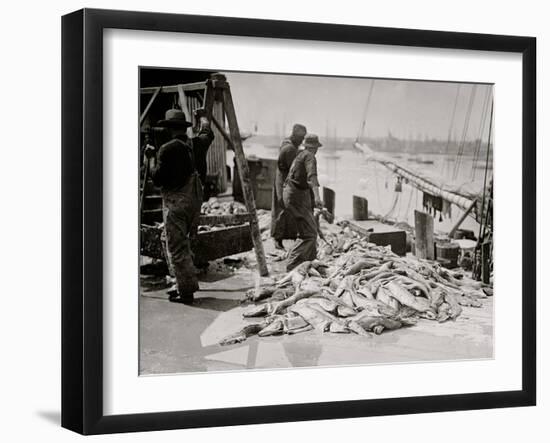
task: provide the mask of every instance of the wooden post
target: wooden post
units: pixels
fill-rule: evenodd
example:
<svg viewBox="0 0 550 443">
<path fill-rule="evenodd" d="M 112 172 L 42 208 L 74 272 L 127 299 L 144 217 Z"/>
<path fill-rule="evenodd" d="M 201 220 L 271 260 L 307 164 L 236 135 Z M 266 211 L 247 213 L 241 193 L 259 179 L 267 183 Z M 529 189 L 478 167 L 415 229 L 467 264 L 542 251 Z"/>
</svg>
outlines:
<svg viewBox="0 0 550 443">
<path fill-rule="evenodd" d="M 353 219 L 359 221 L 364 220 L 368 220 L 368 200 L 362 197 L 353 195 Z"/>
<path fill-rule="evenodd" d="M 180 104 L 181 109 L 185 116 L 188 122 L 193 123 L 193 119 L 189 109 L 186 96 L 184 91 L 182 85 L 178 85 L 178 93 Z M 187 134 L 191 139 L 193 135 L 191 127 L 190 126 L 187 130 Z"/>
<path fill-rule="evenodd" d="M 215 124 L 214 125 L 222 135 L 228 144 L 231 150 L 235 150 L 231 139 L 229 135 L 221 125 L 219 121 L 213 116 L 211 121 Z"/>
<path fill-rule="evenodd" d="M 434 260 L 434 240 L 433 217 L 429 214 L 416 210 L 414 211 L 415 219 L 415 255 L 421 259 L 425 259 Z"/>
<path fill-rule="evenodd" d="M 483 283 L 488 284 L 490 283 L 490 268 L 489 264 L 490 256 L 490 242 L 483 242 L 481 246 L 481 279 Z"/>
<path fill-rule="evenodd" d="M 206 118 L 210 121 L 212 118 L 214 104 L 215 98 L 214 94 L 215 94 L 213 82 L 210 78 L 206 83 L 206 87 L 203 102 L 203 107 L 206 112 Z M 218 78 L 218 76 L 213 75 L 212 78 Z M 223 76 L 223 81 L 225 81 L 225 77 Z"/>
<path fill-rule="evenodd" d="M 330 188 L 326 187 L 322 187 L 323 195 L 323 203 L 326 209 L 333 215 L 334 215 L 335 207 L 335 191 Z"/>
<path fill-rule="evenodd" d="M 250 215 L 250 227 L 260 275 L 264 276 L 268 275 L 268 270 L 256 212 L 256 207 L 252 187 L 250 181 L 250 174 L 247 161 L 243 150 L 239 128 L 230 90 L 228 85 L 225 81 L 225 77 L 217 75 L 214 87 L 223 89 L 223 101 L 230 134 L 234 148 L 235 153 L 235 157 L 238 167 L 243 192 L 244 202 Z M 205 104 L 207 103 L 205 98 Z"/>
<path fill-rule="evenodd" d="M 141 114 L 139 122 L 140 126 L 142 125 L 149 112 L 152 105 L 155 100 L 160 92 L 162 88 L 158 87 L 154 92 L 152 97 L 151 98 L 142 114 Z"/>
</svg>

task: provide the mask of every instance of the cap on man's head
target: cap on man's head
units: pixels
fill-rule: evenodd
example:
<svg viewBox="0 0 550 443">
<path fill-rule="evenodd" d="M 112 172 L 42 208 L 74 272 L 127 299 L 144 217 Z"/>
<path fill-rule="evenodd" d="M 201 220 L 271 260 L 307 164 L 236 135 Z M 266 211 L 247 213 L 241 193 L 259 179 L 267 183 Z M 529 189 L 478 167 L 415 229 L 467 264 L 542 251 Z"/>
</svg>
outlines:
<svg viewBox="0 0 550 443">
<path fill-rule="evenodd" d="M 307 134 L 304 139 L 304 147 L 309 148 L 307 147 L 314 148 L 318 148 L 322 146 L 323 146 L 319 141 L 318 135 L 314 134 Z"/>
<path fill-rule="evenodd" d="M 301 124 L 294 124 L 293 127 L 292 131 L 292 135 L 301 136 L 305 136 L 305 135 L 307 132 L 307 130 L 305 126 Z"/>
</svg>

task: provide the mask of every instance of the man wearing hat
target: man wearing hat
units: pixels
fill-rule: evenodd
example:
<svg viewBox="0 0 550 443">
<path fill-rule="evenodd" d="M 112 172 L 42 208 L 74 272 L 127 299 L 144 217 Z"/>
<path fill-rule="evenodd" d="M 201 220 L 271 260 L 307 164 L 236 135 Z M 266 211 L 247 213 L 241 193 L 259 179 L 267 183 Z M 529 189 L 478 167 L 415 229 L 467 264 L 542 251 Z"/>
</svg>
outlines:
<svg viewBox="0 0 550 443">
<path fill-rule="evenodd" d="M 298 152 L 291 166 L 284 185 L 283 195 L 285 210 L 296 222 L 299 237 L 289 254 L 287 265 L 287 271 L 292 270 L 302 262 L 316 259 L 317 227 L 313 213 L 313 207 L 323 208 L 323 204 L 320 198 L 317 171 L 316 153 L 322 145 L 319 141 L 318 136 L 314 134 L 307 134 L 304 139 L 304 150 Z"/>
<path fill-rule="evenodd" d="M 294 124 L 291 135 L 282 142 L 279 152 L 277 167 L 272 195 L 272 211 L 271 234 L 274 240 L 276 249 L 284 249 L 282 242 L 283 239 L 296 239 L 296 228 L 289 219 L 284 212 L 283 190 L 284 184 L 291 166 L 298 152 L 298 149 L 304 139 L 307 131 L 305 126 L 298 124 Z"/>
<path fill-rule="evenodd" d="M 177 292 L 173 291 L 170 295 L 170 301 L 187 303 L 192 302 L 194 293 L 199 287 L 190 247 L 190 240 L 197 226 L 202 202 L 203 190 L 201 181 L 206 177 L 206 154 L 214 138 L 208 119 L 200 112 L 196 114 L 200 119 L 200 129 L 198 134 L 191 139 L 187 135 L 187 130 L 192 124 L 187 121 L 184 113 L 176 109 L 169 109 L 165 115 L 165 119 L 158 122 L 158 126 L 164 127 L 168 130 L 171 140 L 161 146 L 155 158 L 155 150 L 151 147 L 146 147 L 145 154 L 155 163 L 151 169 L 151 176 L 156 186 L 160 187 L 163 201 L 163 213 L 168 265 L 176 280 Z"/>
</svg>

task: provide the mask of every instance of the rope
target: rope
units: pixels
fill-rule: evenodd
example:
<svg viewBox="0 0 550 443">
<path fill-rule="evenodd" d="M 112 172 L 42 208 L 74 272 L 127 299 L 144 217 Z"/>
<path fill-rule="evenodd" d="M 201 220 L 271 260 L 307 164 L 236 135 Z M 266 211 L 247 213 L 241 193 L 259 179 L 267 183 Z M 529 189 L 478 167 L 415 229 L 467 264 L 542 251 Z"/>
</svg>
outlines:
<svg viewBox="0 0 550 443">
<path fill-rule="evenodd" d="M 390 209 L 387 214 L 382 217 L 382 221 L 383 221 L 387 220 L 389 216 L 393 213 L 398 202 L 399 201 L 400 193 L 396 192 L 395 191 L 395 196 L 394 201 Z"/>
<path fill-rule="evenodd" d="M 458 150 L 453 173 L 453 181 L 457 178 L 459 169 L 460 171 L 461 162 L 464 151 L 466 140 L 467 133 L 468 133 L 473 105 L 477 90 L 477 85 L 473 85 L 470 95 L 470 97 L 465 117 L 465 121 L 461 138 L 461 142 Z"/>
<path fill-rule="evenodd" d="M 375 167 L 375 175 L 374 173 L 376 188 L 377 196 L 378 206 L 380 206 L 381 202 L 379 186 L 378 178 L 379 168 L 377 163 L 374 163 Z"/>
<path fill-rule="evenodd" d="M 487 147 L 486 161 L 484 175 L 483 191 L 481 211 L 481 220 L 478 238 L 478 244 L 481 239 L 482 227 L 486 221 L 486 217 L 489 214 L 485 214 L 486 187 L 488 167 L 489 160 L 489 156 L 491 144 L 491 134 L 492 130 L 493 114 L 494 102 L 492 102 L 491 105 L 490 121 L 488 138 Z"/>
<path fill-rule="evenodd" d="M 445 154 L 448 155 L 448 153 L 451 141 L 452 135 L 452 131 L 456 114 L 456 112 L 458 101 L 459 93 L 461 86 L 461 84 L 457 84 L 457 88 L 454 103 L 453 109 L 449 126 L 448 135 L 447 141 L 445 149 Z M 449 167 L 448 163 L 444 166 Z"/>
<path fill-rule="evenodd" d="M 476 167 L 479 160 L 479 156 L 481 152 L 482 137 L 484 133 L 485 129 L 488 111 L 489 100 L 491 89 L 490 85 L 486 92 L 484 99 L 481 118 L 479 128 L 477 140 L 475 148 L 474 157 L 472 164 L 471 177 L 471 181 L 475 181 Z"/>
<path fill-rule="evenodd" d="M 364 132 L 366 124 L 366 120 L 372 96 L 375 80 L 373 79 L 371 83 L 368 95 L 362 122 L 361 128 L 357 136 L 356 141 L 357 142 L 364 136 Z"/>
<path fill-rule="evenodd" d="M 407 206 L 406 217 L 406 219 L 404 220 L 408 221 L 408 217 L 407 214 L 411 213 L 410 212 L 411 204 L 412 203 L 413 189 L 412 187 L 408 187 L 410 188 L 409 197 L 409 201 Z"/>
</svg>

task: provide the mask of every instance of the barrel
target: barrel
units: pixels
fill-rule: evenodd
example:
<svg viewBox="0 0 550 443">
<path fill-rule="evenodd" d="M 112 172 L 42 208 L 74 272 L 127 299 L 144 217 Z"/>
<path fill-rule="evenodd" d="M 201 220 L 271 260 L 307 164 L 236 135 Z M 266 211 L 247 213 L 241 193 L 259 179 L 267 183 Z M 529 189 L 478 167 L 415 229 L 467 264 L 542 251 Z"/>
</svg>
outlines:
<svg viewBox="0 0 550 443">
<path fill-rule="evenodd" d="M 457 244 L 449 242 L 436 242 L 435 248 L 436 252 L 436 260 L 446 267 L 451 268 L 456 268 L 458 265 L 458 261 L 460 253 L 460 246 Z"/>
</svg>

